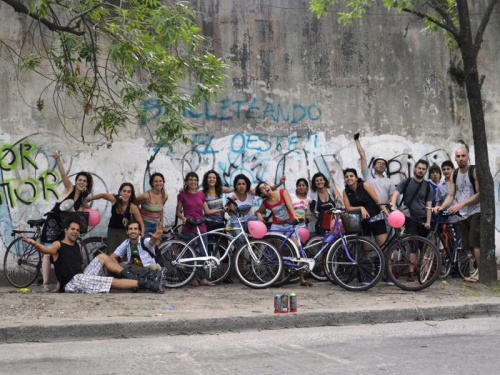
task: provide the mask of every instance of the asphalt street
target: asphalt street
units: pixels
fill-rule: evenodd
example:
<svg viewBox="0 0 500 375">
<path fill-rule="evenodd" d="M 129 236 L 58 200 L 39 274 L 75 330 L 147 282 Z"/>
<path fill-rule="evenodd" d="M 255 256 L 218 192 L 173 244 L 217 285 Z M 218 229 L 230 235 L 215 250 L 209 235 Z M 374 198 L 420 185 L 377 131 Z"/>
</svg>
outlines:
<svg viewBox="0 0 500 375">
<path fill-rule="evenodd" d="M 500 367 L 500 357 L 496 348 L 500 347 L 500 329 L 499 318 L 476 318 L 435 322 L 416 322 L 299 329 L 189 336 L 160 337 L 135 339 L 101 340 L 58 343 L 33 343 L 2 345 L 0 352 L 0 367 L 2 375 L 37 374 L 167 374 L 237 374 L 242 375 L 273 374 L 386 374 L 423 375 L 497 374 Z"/>
</svg>

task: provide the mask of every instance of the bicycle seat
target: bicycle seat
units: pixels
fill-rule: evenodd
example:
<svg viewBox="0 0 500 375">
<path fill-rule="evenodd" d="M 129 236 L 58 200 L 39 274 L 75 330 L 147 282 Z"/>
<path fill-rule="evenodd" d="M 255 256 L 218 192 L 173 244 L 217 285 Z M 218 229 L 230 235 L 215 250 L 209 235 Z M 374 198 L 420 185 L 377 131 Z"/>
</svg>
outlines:
<svg viewBox="0 0 500 375">
<path fill-rule="evenodd" d="M 27 221 L 28 225 L 32 228 L 36 226 L 41 226 L 45 223 L 45 219 L 39 219 L 37 220 L 29 220 Z"/>
<path fill-rule="evenodd" d="M 187 218 L 186 224 L 192 227 L 199 226 L 205 223 L 205 219 L 196 220 Z"/>
</svg>

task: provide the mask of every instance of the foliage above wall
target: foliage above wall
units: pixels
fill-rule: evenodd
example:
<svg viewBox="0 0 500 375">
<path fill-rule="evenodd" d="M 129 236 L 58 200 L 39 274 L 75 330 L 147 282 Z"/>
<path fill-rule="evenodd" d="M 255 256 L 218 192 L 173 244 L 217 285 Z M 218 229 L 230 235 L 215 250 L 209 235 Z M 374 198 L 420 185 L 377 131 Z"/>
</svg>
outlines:
<svg viewBox="0 0 500 375">
<path fill-rule="evenodd" d="M 70 134 L 85 143 L 86 126 L 92 126 L 94 132 L 102 134 L 110 142 L 122 126 L 131 121 L 142 121 L 148 116 L 139 104 L 151 97 L 156 98 L 165 110 L 157 120 L 158 124 L 156 135 L 159 144 L 171 143 L 177 140 L 188 141 L 184 134 L 192 127 L 183 116 L 184 110 L 194 110 L 197 104 L 210 101 L 223 85 L 225 64 L 219 59 L 202 49 L 203 38 L 194 20 L 195 14 L 184 2 L 163 2 L 159 0 L 42 0 L 30 2 L 11 0 L 0 0 L 31 20 L 19 41 L 0 40 L 3 46 L 2 56 L 15 65 L 18 81 L 26 71 L 34 71 L 50 81 L 40 94 L 35 106 L 41 112 L 48 106 L 54 106 L 63 126 L 68 117 L 69 105 L 68 96 L 77 104 L 77 111 L 81 116 L 81 134 Z M 43 98 L 47 90 L 53 91 L 53 103 L 47 103 Z"/>
</svg>

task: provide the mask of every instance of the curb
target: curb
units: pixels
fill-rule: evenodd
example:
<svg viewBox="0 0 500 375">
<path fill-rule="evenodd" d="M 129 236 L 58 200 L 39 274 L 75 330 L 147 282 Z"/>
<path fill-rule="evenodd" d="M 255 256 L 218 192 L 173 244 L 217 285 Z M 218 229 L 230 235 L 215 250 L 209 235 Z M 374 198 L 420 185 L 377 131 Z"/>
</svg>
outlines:
<svg viewBox="0 0 500 375">
<path fill-rule="evenodd" d="M 500 316 L 500 304 L 468 304 L 454 306 L 371 310 L 333 312 L 329 311 L 299 314 L 223 317 L 219 318 L 127 321 L 121 322 L 99 322 L 15 325 L 0 327 L 0 344 L 11 343 L 77 341 L 96 339 L 116 339 L 161 336 L 212 334 L 224 332 L 237 332 L 251 330 L 272 330 L 276 329 L 355 325 L 364 324 L 377 324 L 416 321 L 463 319 L 484 316 Z"/>
</svg>

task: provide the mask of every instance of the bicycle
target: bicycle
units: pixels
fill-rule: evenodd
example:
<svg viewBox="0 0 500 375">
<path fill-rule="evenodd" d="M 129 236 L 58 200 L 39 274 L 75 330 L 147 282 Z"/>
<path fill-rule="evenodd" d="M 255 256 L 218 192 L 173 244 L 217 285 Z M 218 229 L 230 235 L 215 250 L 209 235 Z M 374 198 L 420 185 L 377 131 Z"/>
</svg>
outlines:
<svg viewBox="0 0 500 375">
<path fill-rule="evenodd" d="M 230 273 L 233 266 L 237 276 L 243 284 L 256 289 L 265 288 L 272 285 L 280 275 L 283 266 L 282 261 L 277 249 L 266 242 L 255 238 L 249 238 L 245 232 L 240 218 L 241 214 L 237 206 L 236 208 L 237 228 L 230 228 L 218 229 L 202 234 L 198 228 L 205 220 L 194 221 L 190 220 L 186 223 L 197 227 L 197 236 L 187 242 L 177 239 L 169 240 L 161 244 L 159 248 L 164 259 L 164 265 L 163 270 L 166 287 L 177 288 L 187 284 L 194 278 L 197 271 L 203 268 L 207 273 L 207 279 L 217 283 L 223 281 Z M 201 256 L 194 250 L 193 245 L 197 242 L 201 243 L 206 256 Z M 200 237 L 204 235 L 208 236 L 208 249 Z M 234 231 L 236 229 L 240 231 L 236 236 L 232 236 L 224 231 Z M 244 244 L 233 250 L 240 239 L 244 240 Z M 228 198 L 228 203 L 232 203 L 236 206 L 235 202 Z M 213 274 L 218 277 L 215 282 Z"/>
<path fill-rule="evenodd" d="M 456 214 L 451 214 L 446 210 L 437 212 L 434 228 L 427 238 L 436 245 L 441 254 L 441 270 L 440 277 L 444 278 L 448 277 L 454 267 L 457 267 L 460 276 L 465 279 L 471 277 L 477 269 L 477 265 L 471 251 L 463 249 L 461 236 L 457 236 L 457 230 L 456 225 L 459 224 L 450 222 L 450 218 Z"/>
<path fill-rule="evenodd" d="M 323 240 L 320 248 L 313 257 L 308 257 L 306 248 L 302 246 L 296 222 L 292 230 L 283 231 L 284 235 L 274 232 L 264 237 L 270 240 L 280 240 L 281 244 L 278 250 L 283 258 L 284 267 L 290 271 L 278 285 L 284 283 L 298 271 L 312 274 L 318 260 L 322 260 L 326 253 L 324 266 L 326 269 L 324 273 L 330 281 L 349 291 L 365 291 L 376 285 L 382 276 L 385 267 L 383 254 L 376 244 L 363 237 L 355 235 L 346 235 L 342 225 L 341 216 L 347 213 L 343 209 L 331 208 L 333 216 L 332 229 Z M 296 237 L 298 246 L 290 238 Z M 315 243 L 309 246 L 316 246 L 319 244 Z"/>
<path fill-rule="evenodd" d="M 32 246 L 22 241 L 22 237 L 28 237 L 38 241 L 41 235 L 43 226 L 47 219 L 39 219 L 37 220 L 28 220 L 27 224 L 32 228 L 37 228 L 34 230 L 13 230 L 10 235 L 14 237 L 21 235 L 13 240 L 7 248 L 4 258 L 4 273 L 7 280 L 12 286 L 19 288 L 30 287 L 40 275 L 42 260 L 42 254 Z M 82 257 L 82 270 L 88 265 L 90 259 L 89 254 L 84 241 L 80 236 L 77 241 L 80 245 L 80 249 Z"/>
<path fill-rule="evenodd" d="M 432 285 L 439 276 L 441 265 L 441 259 L 440 254 L 436 246 L 427 238 L 416 235 L 403 234 L 401 228 L 393 228 L 392 233 L 381 247 L 382 250 L 385 254 L 386 259 L 387 275 L 394 284 L 403 290 L 410 291 L 420 291 Z M 387 208 L 392 211 L 390 203 L 385 203 Z M 412 219 L 406 216 L 406 220 L 412 220 Z"/>
</svg>

